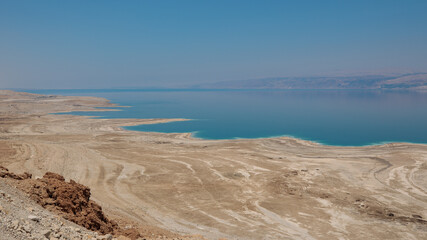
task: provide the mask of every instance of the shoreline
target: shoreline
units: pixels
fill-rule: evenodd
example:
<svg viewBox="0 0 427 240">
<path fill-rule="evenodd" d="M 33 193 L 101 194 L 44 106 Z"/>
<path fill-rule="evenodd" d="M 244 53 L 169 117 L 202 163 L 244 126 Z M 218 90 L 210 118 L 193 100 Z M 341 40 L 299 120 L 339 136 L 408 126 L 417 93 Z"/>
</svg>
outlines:
<svg viewBox="0 0 427 240">
<path fill-rule="evenodd" d="M 363 147 L 378 146 L 390 144 L 416 144 L 427 145 L 427 143 L 416 142 L 394 141 L 381 141 L 363 145 L 333 145 L 325 143 L 321 141 L 312 140 L 294 136 L 286 134 L 282 135 L 276 135 L 265 137 L 244 138 L 240 137 L 235 137 L 227 139 L 214 139 L 198 137 L 194 134 L 197 134 L 197 130 L 196 132 L 155 132 L 158 133 L 162 133 L 169 134 L 167 133 L 178 134 L 190 134 L 190 137 L 201 140 L 215 141 L 216 140 L 220 141 L 235 140 L 248 140 L 257 139 L 261 140 L 264 139 L 285 138 L 289 138 L 321 145 L 325 146 L 336 147 Z M 198 119 L 178 118 L 155 118 L 163 121 L 156 123 L 149 123 L 154 124 L 168 123 L 180 121 L 192 121 Z M 59 112 L 51 113 L 52 114 L 58 114 L 56 113 L 64 114 L 68 114 L 76 116 L 86 116 L 91 118 L 106 119 L 111 119 L 111 118 L 100 116 L 83 115 L 77 114 L 73 114 L 74 111 L 63 111 Z M 94 112 L 123 111 L 120 109 L 112 109 L 100 107 L 93 110 L 79 111 L 82 112 Z M 130 108 L 133 106 L 123 106 L 119 104 L 111 102 L 109 99 L 101 97 L 98 98 L 104 99 L 110 103 L 114 105 L 113 108 Z M 149 133 L 154 131 L 143 131 L 128 129 L 124 127 L 141 126 L 139 125 L 133 125 L 131 126 L 123 126 L 123 129 L 129 131 L 144 132 Z M 129 119 L 142 120 L 146 118 L 113 118 L 116 119 Z M 53 95 L 56 96 L 63 96 L 61 95 Z M 140 125 L 146 125 L 145 123 Z"/>
<path fill-rule="evenodd" d="M 91 97 L 46 96 L 0 90 L 0 164 L 16 172 L 30 172 L 34 177 L 41 176 L 48 170 L 91 187 L 93 199 L 98 202 L 111 218 L 124 220 L 142 228 L 150 226 L 181 234 L 202 235 L 209 239 L 227 238 L 232 239 L 336 239 L 341 238 L 352 239 L 360 237 L 371 239 L 399 239 L 411 237 L 421 239 L 427 237 L 427 185 L 424 180 L 427 176 L 427 144 L 397 143 L 358 147 L 337 147 L 288 137 L 224 140 L 206 140 L 192 137 L 190 133 L 167 133 L 145 132 L 126 130 L 124 126 L 155 123 L 172 119 L 108 119 L 66 114 L 49 114 L 58 111 L 88 111 L 101 107 L 115 107 L 106 99 Z"/>
</svg>

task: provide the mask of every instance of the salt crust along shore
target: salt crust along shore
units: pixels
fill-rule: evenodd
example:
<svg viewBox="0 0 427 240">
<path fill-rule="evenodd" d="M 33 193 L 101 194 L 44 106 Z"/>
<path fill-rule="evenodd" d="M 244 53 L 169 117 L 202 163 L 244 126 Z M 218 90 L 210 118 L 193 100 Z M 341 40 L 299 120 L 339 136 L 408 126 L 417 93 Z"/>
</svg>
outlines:
<svg viewBox="0 0 427 240">
<path fill-rule="evenodd" d="M 28 172 L 40 177 L 48 170 L 91 187 L 92 198 L 100 204 L 110 217 L 132 222 L 143 227 L 151 226 L 182 234 L 200 234 L 209 239 L 227 238 L 232 239 L 427 239 L 427 144 L 396 143 L 359 147 L 339 147 L 322 145 L 307 141 L 284 137 L 263 139 L 207 140 L 191 138 L 189 134 L 174 134 L 128 131 L 123 126 L 186 120 L 182 119 L 101 119 L 84 116 L 49 114 L 57 112 L 102 110 L 98 108 L 115 106 L 105 99 L 90 97 L 50 96 L 15 92 L 2 90 L 0 96 L 0 164 L 17 173 Z"/>
</svg>

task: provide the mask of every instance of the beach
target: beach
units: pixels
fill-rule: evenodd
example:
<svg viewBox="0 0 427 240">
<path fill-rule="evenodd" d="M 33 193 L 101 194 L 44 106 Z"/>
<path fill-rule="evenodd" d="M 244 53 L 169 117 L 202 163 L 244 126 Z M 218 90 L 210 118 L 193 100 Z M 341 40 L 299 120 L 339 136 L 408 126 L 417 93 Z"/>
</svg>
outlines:
<svg viewBox="0 0 427 240">
<path fill-rule="evenodd" d="M 345 147 L 329 146 L 288 137 L 258 139 L 208 140 L 192 138 L 190 133 L 163 133 L 128 131 L 121 127 L 176 121 L 185 121 L 187 119 L 106 119 L 52 113 L 78 111 L 103 111 L 107 107 L 115 107 L 107 99 L 91 97 L 75 97 L 31 94 L 2 90 L 0 96 L 0 164 L 17 173 L 28 172 L 39 178 L 47 171 L 55 172 L 90 187 L 92 191 L 92 198 L 98 202 L 109 217 L 142 227 L 161 229 L 171 233 L 201 235 L 209 239 L 427 239 L 427 144 L 396 143 L 359 147 Z"/>
</svg>

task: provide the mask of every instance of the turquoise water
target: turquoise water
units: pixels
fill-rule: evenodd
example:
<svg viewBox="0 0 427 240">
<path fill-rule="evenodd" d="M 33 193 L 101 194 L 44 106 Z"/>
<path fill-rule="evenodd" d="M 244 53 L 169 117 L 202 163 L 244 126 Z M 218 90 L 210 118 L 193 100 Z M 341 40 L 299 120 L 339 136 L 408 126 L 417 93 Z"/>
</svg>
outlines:
<svg viewBox="0 0 427 240">
<path fill-rule="evenodd" d="M 193 132 L 196 137 L 210 139 L 257 138 L 279 136 L 291 136 L 330 145 L 357 146 L 389 142 L 404 142 L 427 143 L 427 92 L 401 91 L 294 90 L 276 91 L 208 91 L 186 90 L 34 90 L 25 90 L 33 93 L 105 97 L 115 103 L 131 107 L 118 112 L 98 112 L 72 113 L 110 118 L 183 118 L 194 119 L 190 121 L 128 127 L 129 130 L 167 132 Z"/>
</svg>

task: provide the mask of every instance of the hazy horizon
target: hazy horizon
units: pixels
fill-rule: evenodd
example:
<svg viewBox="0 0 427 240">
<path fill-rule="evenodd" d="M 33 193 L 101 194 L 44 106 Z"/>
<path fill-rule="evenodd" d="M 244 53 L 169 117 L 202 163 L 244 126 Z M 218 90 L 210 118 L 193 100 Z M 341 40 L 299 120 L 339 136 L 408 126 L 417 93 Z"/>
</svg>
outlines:
<svg viewBox="0 0 427 240">
<path fill-rule="evenodd" d="M 188 1 L 71 1 L 18 1 L 0 1 L 0 88 L 32 88 L 43 89 L 163 87 L 171 88 L 204 83 L 274 77 L 406 73 L 411 72 L 427 72 L 427 28 L 426 1 L 357 1 L 352 2 L 326 1 L 287 2 L 281 1 L 220 1 L 210 2 Z"/>
</svg>

